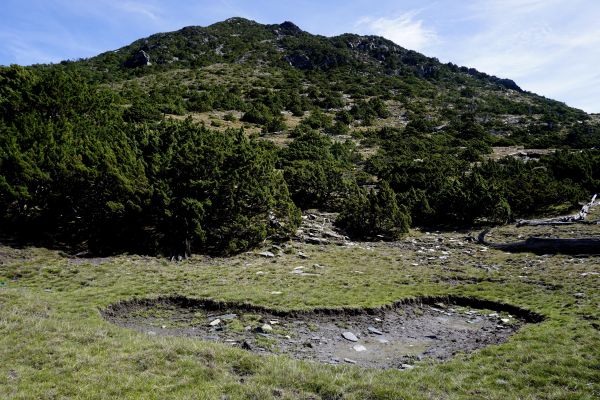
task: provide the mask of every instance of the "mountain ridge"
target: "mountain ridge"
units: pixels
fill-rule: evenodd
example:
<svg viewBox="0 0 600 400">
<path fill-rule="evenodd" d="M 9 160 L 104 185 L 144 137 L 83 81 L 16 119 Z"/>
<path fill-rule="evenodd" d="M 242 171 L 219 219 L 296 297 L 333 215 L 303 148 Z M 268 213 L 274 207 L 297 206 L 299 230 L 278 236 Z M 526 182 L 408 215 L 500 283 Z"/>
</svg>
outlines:
<svg viewBox="0 0 600 400">
<path fill-rule="evenodd" d="M 90 58 L 92 60 L 107 54 L 126 52 L 131 57 L 135 56 L 131 52 L 132 48 L 136 51 L 151 51 L 158 45 L 149 43 L 177 35 L 187 36 L 190 40 L 192 35 L 203 37 L 206 44 L 218 38 L 213 34 L 225 27 L 229 28 L 233 26 L 242 29 L 251 27 L 256 28 L 262 28 L 274 34 L 278 41 L 286 36 L 295 36 L 306 35 L 332 42 L 338 50 L 344 43 L 348 49 L 356 49 L 368 54 L 379 61 L 384 62 L 390 57 L 407 55 L 417 58 L 408 62 L 416 66 L 421 75 L 427 77 L 435 72 L 431 65 L 424 65 L 428 62 L 446 66 L 475 77 L 486 78 L 506 88 L 521 91 L 523 90 L 512 80 L 489 75 L 474 68 L 468 67 L 459 67 L 450 62 L 443 65 L 436 57 L 429 57 L 415 51 L 407 49 L 382 36 L 372 35 L 359 35 L 352 33 L 344 33 L 340 35 L 330 36 L 314 35 L 301 29 L 291 21 L 285 21 L 280 24 L 263 24 L 240 17 L 234 17 L 206 26 L 187 26 L 175 31 L 157 33 L 135 41 L 114 51 L 105 52 Z M 302 61 L 298 53 L 286 54 L 286 60 L 293 66 L 303 69 L 311 69 L 317 67 L 331 67 L 332 60 L 324 60 L 324 64 L 319 65 L 312 62 L 309 57 Z M 154 53 L 152 58 L 160 64 L 170 63 L 174 61 L 183 63 L 192 61 L 182 59 L 168 60 L 168 56 Z M 350 60 L 343 60 L 344 63 Z"/>
</svg>

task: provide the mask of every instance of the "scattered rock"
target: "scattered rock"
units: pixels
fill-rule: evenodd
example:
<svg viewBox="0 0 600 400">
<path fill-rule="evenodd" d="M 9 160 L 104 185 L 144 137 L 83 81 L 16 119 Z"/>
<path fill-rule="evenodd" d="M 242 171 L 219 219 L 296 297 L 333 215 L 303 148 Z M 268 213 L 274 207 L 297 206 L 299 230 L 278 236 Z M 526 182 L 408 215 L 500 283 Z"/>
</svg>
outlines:
<svg viewBox="0 0 600 400">
<path fill-rule="evenodd" d="M 306 237 L 305 236 L 304 241 L 309 244 L 324 245 L 329 244 L 329 241 L 325 239 L 314 237 Z"/>
<path fill-rule="evenodd" d="M 218 326 L 221 322 L 222 321 L 218 318 L 217 318 L 213 320 L 208 324 L 211 326 Z"/>
<path fill-rule="evenodd" d="M 376 328 L 372 326 L 368 326 L 367 329 L 369 332 L 370 333 L 378 335 L 382 335 L 383 333 L 383 332 Z"/>
<path fill-rule="evenodd" d="M 351 332 L 345 332 L 341 334 L 345 339 L 353 342 L 357 342 L 359 340 L 357 336 Z"/>
<path fill-rule="evenodd" d="M 237 318 L 237 314 L 236 314 L 230 313 L 232 314 L 227 314 L 219 316 L 218 318 L 222 320 L 232 320 L 236 318 Z"/>
<path fill-rule="evenodd" d="M 356 352 L 362 352 L 367 350 L 365 346 L 358 344 L 356 345 L 354 345 L 353 348 Z"/>
<path fill-rule="evenodd" d="M 280 291 L 273 291 L 272 290 L 271 295 L 280 295 L 283 293 Z"/>
<path fill-rule="evenodd" d="M 350 364 L 354 364 L 358 363 L 354 360 L 347 358 L 342 359 L 345 360 L 343 361 Z"/>
<path fill-rule="evenodd" d="M 269 251 L 266 251 L 258 253 L 260 256 L 268 258 L 274 258 L 275 256 L 275 254 Z"/>
<path fill-rule="evenodd" d="M 383 338 L 379 338 L 377 339 L 379 343 L 384 344 L 390 343 L 389 342 L 389 340 Z"/>
<path fill-rule="evenodd" d="M 242 349 L 248 350 L 252 350 L 252 346 L 250 344 L 247 340 L 244 340 L 241 345 Z"/>
<path fill-rule="evenodd" d="M 298 255 L 299 257 L 304 259 L 308 259 L 310 257 L 304 253 L 300 251 L 299 250 Z"/>
<path fill-rule="evenodd" d="M 271 325 L 267 324 L 263 324 L 262 326 L 258 328 L 258 331 L 264 333 L 272 333 L 273 329 Z"/>
<path fill-rule="evenodd" d="M 256 275 L 263 275 L 266 273 L 263 271 L 258 271 L 257 270 Z"/>
<path fill-rule="evenodd" d="M 407 370 L 411 370 L 415 368 L 413 365 L 407 364 L 402 364 L 400 368 L 400 369 Z"/>
</svg>

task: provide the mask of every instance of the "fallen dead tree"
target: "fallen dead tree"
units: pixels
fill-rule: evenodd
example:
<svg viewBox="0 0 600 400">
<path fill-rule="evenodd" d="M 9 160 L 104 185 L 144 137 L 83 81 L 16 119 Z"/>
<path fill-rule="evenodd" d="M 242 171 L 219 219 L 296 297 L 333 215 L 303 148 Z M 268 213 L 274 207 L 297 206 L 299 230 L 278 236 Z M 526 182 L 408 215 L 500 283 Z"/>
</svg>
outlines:
<svg viewBox="0 0 600 400">
<path fill-rule="evenodd" d="M 521 220 L 517 222 L 517 227 L 524 226 L 532 226 L 555 225 L 568 225 L 580 223 L 585 224 L 600 224 L 600 220 L 596 221 L 587 221 L 586 219 L 590 209 L 599 204 L 595 202 L 598 195 L 594 194 L 590 202 L 584 205 L 580 211 L 577 214 L 553 218 L 545 219 Z"/>
<path fill-rule="evenodd" d="M 478 242 L 483 245 L 496 249 L 509 252 L 529 252 L 537 254 L 560 254 L 583 255 L 600 255 L 600 238 L 547 238 L 531 237 L 523 241 L 507 243 L 492 243 L 485 240 L 485 235 L 489 232 L 489 228 L 479 233 Z"/>
</svg>

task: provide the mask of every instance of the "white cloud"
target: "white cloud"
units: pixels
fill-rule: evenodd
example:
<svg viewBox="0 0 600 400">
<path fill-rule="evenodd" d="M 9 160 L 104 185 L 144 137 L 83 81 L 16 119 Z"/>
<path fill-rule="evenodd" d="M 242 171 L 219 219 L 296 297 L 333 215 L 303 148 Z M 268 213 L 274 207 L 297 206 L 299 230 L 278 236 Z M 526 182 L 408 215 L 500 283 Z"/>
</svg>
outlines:
<svg viewBox="0 0 600 400">
<path fill-rule="evenodd" d="M 368 17 L 363 17 L 356 22 L 355 27 L 359 33 L 366 34 L 374 34 L 382 36 L 393 41 L 403 47 L 413 50 L 422 51 L 439 42 L 439 38 L 435 30 L 425 27 L 422 20 L 416 18 L 418 13 L 414 11 L 390 18 L 382 17 L 378 18 Z"/>
</svg>

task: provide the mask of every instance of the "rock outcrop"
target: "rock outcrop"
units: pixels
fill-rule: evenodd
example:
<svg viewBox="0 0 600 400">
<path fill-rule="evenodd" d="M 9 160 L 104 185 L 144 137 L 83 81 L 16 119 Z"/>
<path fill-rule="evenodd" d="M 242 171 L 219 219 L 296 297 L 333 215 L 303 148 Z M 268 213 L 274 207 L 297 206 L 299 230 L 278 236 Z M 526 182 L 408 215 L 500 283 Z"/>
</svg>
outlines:
<svg viewBox="0 0 600 400">
<path fill-rule="evenodd" d="M 151 66 L 150 56 L 143 50 L 139 50 L 128 59 L 125 61 L 124 66 L 128 68 L 135 68 L 145 66 Z"/>
</svg>

